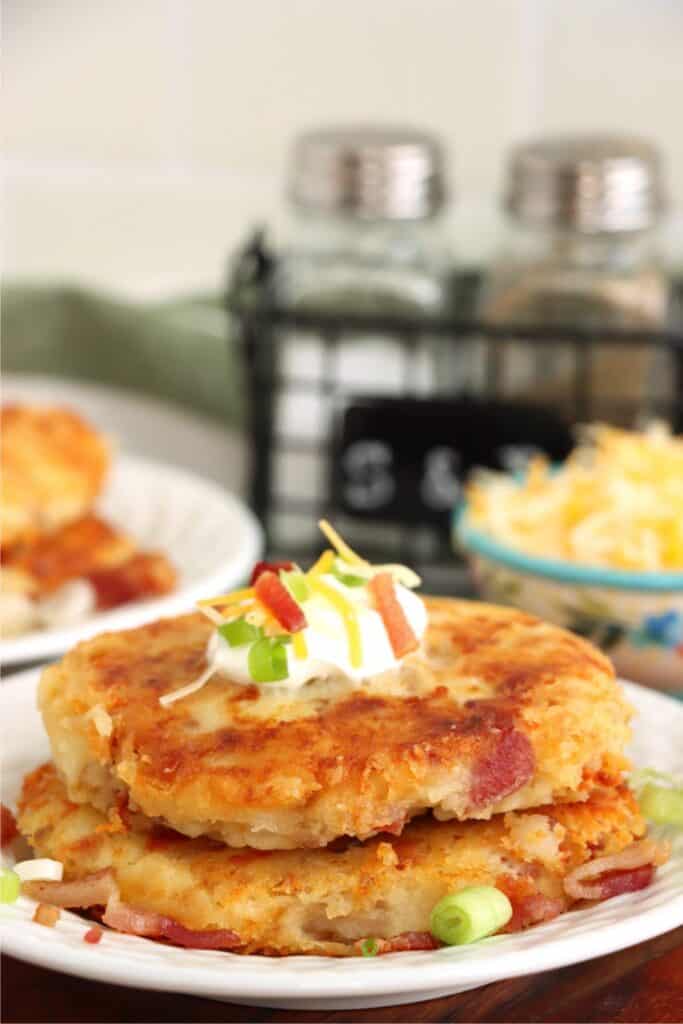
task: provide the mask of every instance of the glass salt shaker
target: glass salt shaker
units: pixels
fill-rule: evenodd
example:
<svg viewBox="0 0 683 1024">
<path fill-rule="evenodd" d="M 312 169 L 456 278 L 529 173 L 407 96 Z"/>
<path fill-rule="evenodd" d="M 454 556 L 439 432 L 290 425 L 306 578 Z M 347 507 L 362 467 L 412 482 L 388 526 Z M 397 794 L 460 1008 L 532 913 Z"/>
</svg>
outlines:
<svg viewBox="0 0 683 1024">
<path fill-rule="evenodd" d="M 482 290 L 481 317 L 491 323 L 560 325 L 598 329 L 597 344 L 592 346 L 587 363 L 585 406 L 592 416 L 626 424 L 670 399 L 666 389 L 671 378 L 651 345 L 599 344 L 599 328 L 658 329 L 667 321 L 668 281 L 657 255 L 656 234 L 665 206 L 660 161 L 656 149 L 644 140 L 614 136 L 581 136 L 547 139 L 521 145 L 511 153 L 504 202 L 509 221 L 508 238 Z M 497 369 L 499 390 L 507 394 L 525 396 L 575 412 L 575 353 L 570 345 L 559 340 L 551 345 L 535 346 L 510 341 L 500 346 Z"/>
<path fill-rule="evenodd" d="M 289 198 L 293 214 L 291 240 L 285 251 L 281 284 L 288 300 L 299 306 L 368 312 L 420 314 L 440 311 L 444 302 L 447 265 L 442 216 L 445 206 L 444 154 L 436 138 L 414 129 L 364 126 L 316 130 L 300 136 L 295 143 L 290 169 Z"/>
<path fill-rule="evenodd" d="M 289 197 L 292 212 L 290 238 L 283 250 L 277 282 L 280 297 L 292 307 L 340 314 L 367 313 L 417 317 L 443 313 L 447 306 L 452 262 L 446 240 L 444 217 L 446 205 L 445 160 L 441 146 L 433 136 L 412 128 L 364 126 L 315 130 L 300 136 L 294 146 L 290 170 Z M 371 356 L 382 340 L 368 337 L 356 355 L 356 376 L 367 377 L 375 364 Z M 384 362 L 379 376 L 383 379 L 388 369 Z M 353 361 L 351 352 L 343 354 L 346 361 Z M 458 372 L 451 367 L 450 377 Z"/>
<path fill-rule="evenodd" d="M 421 345 L 409 350 L 383 327 L 347 334 L 343 329 L 345 315 L 367 314 L 417 318 L 441 314 L 447 309 L 452 267 L 444 221 L 446 206 L 445 157 L 437 138 L 414 128 L 364 125 L 319 129 L 301 135 L 294 143 L 290 164 L 288 188 L 290 219 L 288 236 L 280 247 L 274 283 L 279 301 L 290 309 L 332 314 L 340 328 L 332 355 L 323 337 L 291 331 L 281 333 L 277 356 L 282 379 L 289 382 L 326 379 L 326 395 L 282 394 L 275 427 L 281 436 L 325 442 L 331 435 L 335 395 L 430 393 L 459 379 L 461 369 L 454 346 L 420 336 Z M 282 487 L 312 494 L 313 482 L 290 463 L 281 475 Z M 324 478 L 322 467 L 317 468 L 316 479 Z"/>
</svg>

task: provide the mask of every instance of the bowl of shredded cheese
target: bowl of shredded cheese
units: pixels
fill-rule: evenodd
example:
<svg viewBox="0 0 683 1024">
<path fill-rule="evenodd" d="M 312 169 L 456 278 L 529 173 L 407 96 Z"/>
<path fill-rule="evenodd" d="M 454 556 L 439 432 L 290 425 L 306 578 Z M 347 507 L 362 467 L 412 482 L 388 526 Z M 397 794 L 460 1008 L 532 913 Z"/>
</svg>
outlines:
<svg viewBox="0 0 683 1024">
<path fill-rule="evenodd" d="M 640 433 L 600 424 L 582 428 L 578 445 L 563 465 L 555 467 L 539 456 L 532 460 L 523 479 L 490 470 L 476 472 L 467 486 L 467 501 L 456 517 L 455 542 L 466 554 L 475 583 L 483 599 L 517 606 L 590 638 L 609 652 L 620 674 L 663 690 L 683 690 L 683 437 L 674 437 L 664 425 L 656 422 Z"/>
</svg>

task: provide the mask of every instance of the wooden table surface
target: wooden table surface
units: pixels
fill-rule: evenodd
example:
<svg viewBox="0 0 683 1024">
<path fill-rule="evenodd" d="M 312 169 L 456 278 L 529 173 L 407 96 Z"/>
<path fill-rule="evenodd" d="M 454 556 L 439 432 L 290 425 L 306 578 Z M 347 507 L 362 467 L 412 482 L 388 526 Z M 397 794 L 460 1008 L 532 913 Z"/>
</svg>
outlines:
<svg viewBox="0 0 683 1024">
<path fill-rule="evenodd" d="M 583 964 L 533 976 L 505 981 L 457 996 L 417 1004 L 362 1011 L 283 1011 L 241 1006 L 174 994 L 161 994 L 90 982 L 44 970 L 8 957 L 2 957 L 2 1019 L 5 1024 L 55 1022 L 169 1022 L 315 1022 L 555 1022 L 683 1022 L 683 927 L 624 951 Z"/>
</svg>

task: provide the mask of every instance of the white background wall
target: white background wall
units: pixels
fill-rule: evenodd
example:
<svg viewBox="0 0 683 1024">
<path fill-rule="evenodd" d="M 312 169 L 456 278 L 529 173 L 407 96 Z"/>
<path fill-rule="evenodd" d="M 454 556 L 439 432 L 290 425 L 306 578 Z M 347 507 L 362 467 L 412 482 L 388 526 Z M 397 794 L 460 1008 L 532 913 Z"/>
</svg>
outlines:
<svg viewBox="0 0 683 1024">
<path fill-rule="evenodd" d="M 570 130 L 624 130 L 650 135 L 666 153 L 675 212 L 668 245 L 675 252 L 683 251 L 683 0 L 5 0 L 4 8 L 5 275 L 75 279 L 140 296 L 215 284 L 220 278 L 226 254 L 254 220 L 282 221 L 282 185 L 288 142 L 301 128 L 337 120 L 400 120 L 438 131 L 449 147 L 457 195 L 451 223 L 454 244 L 465 259 L 485 258 L 497 236 L 496 198 L 505 151 L 512 141 L 542 132 Z"/>
</svg>

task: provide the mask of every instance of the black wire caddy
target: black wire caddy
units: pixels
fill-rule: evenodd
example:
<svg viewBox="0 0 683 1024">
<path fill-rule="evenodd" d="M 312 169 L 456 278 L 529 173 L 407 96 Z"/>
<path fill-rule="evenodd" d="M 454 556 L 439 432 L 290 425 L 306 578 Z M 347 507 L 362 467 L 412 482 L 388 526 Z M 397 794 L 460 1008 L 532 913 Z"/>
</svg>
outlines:
<svg viewBox="0 0 683 1024">
<path fill-rule="evenodd" d="M 683 429 L 683 279 L 672 282 L 669 320 L 664 331 L 547 324 L 484 323 L 476 314 L 482 272 L 468 269 L 453 276 L 449 317 L 427 317 L 366 311 L 287 307 L 276 299 L 277 258 L 257 232 L 241 250 L 231 269 L 226 295 L 232 333 L 245 369 L 250 504 L 265 528 L 267 556 L 310 564 L 324 545 L 316 524 L 321 517 L 331 520 L 349 543 L 374 562 L 401 562 L 414 566 L 431 592 L 469 593 L 464 566 L 453 544 L 453 520 L 468 473 L 480 467 L 520 472 L 531 453 L 542 451 L 552 460 L 564 459 L 574 445 L 574 425 L 598 418 L 635 426 L 644 416 L 642 404 L 621 399 L 597 409 L 591 390 L 591 367 L 596 352 L 616 345 L 636 349 L 644 345 L 668 354 L 669 382 L 667 398 L 649 402 L 645 416 L 667 420 L 677 432 Z M 559 346 L 570 355 L 571 373 L 561 401 L 539 394 L 518 398 L 506 394 L 501 368 L 510 345 L 540 361 Z M 475 354 L 479 373 L 477 389 L 464 382 L 458 368 Z"/>
</svg>

